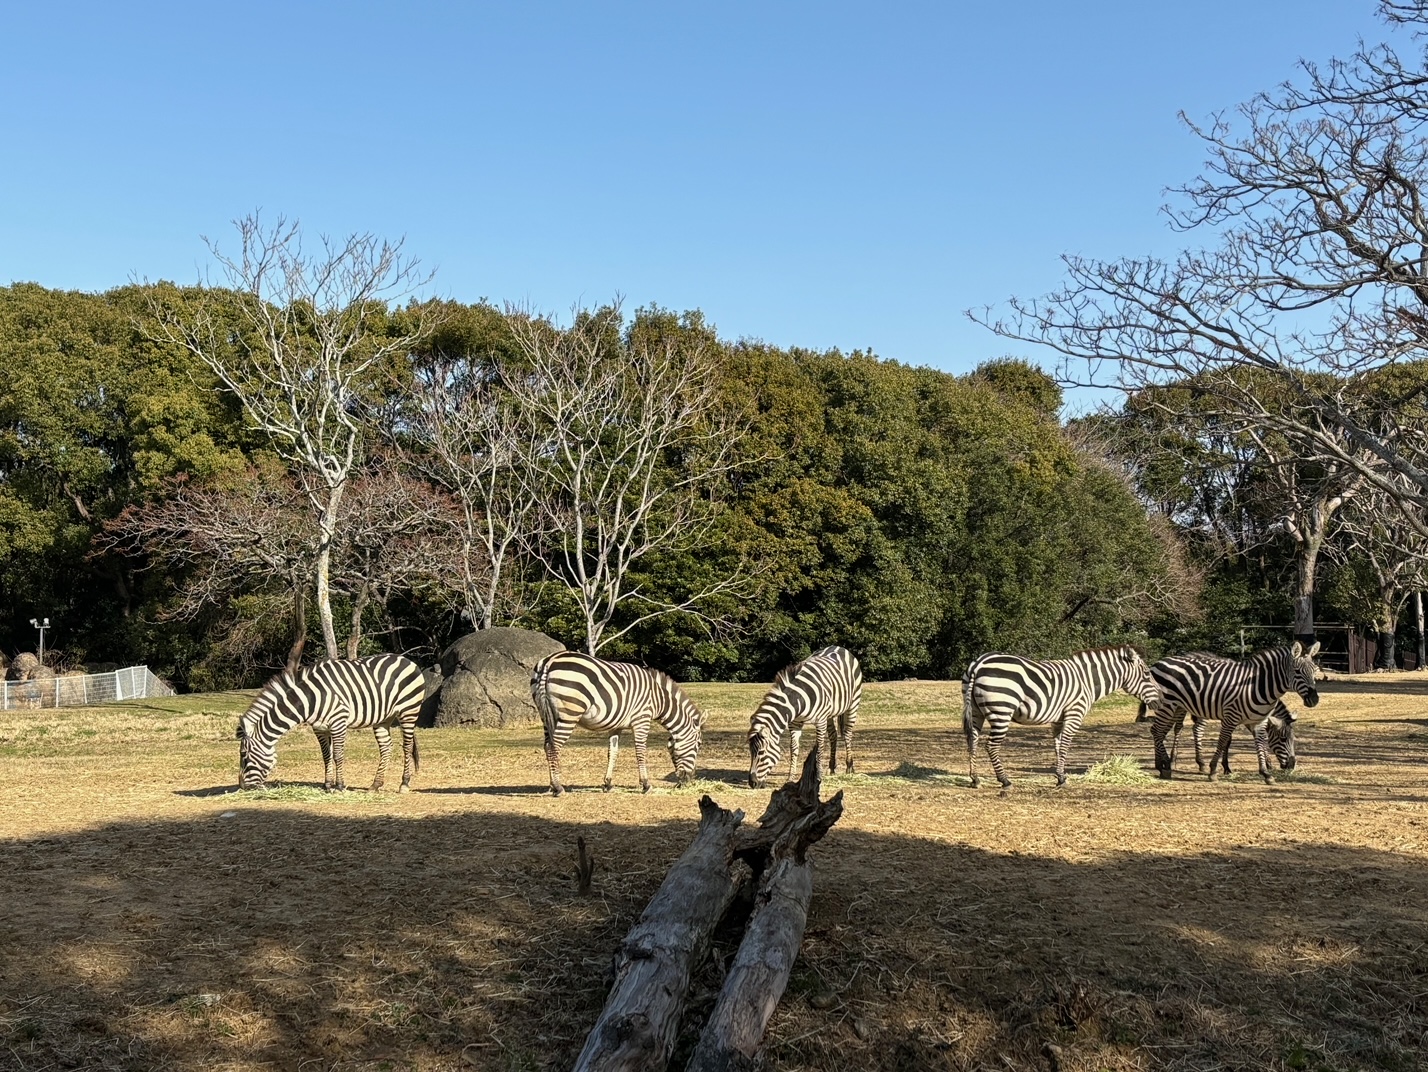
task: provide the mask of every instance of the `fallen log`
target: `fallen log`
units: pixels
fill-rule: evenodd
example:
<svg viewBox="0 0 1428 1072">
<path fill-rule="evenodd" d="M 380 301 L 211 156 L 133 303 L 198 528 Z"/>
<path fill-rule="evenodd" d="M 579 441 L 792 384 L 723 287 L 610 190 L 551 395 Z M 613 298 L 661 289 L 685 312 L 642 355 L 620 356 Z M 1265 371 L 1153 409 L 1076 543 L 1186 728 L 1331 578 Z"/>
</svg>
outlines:
<svg viewBox="0 0 1428 1072">
<path fill-rule="evenodd" d="M 753 911 L 714 1008 L 707 1021 L 685 1072 L 748 1072 L 761 1066 L 761 1048 L 766 1027 L 785 989 L 800 949 L 812 893 L 812 867 L 806 856 L 808 847 L 823 837 L 843 812 L 843 795 L 841 791 L 824 803 L 817 802 L 819 775 L 815 751 L 811 782 L 807 763 L 800 783 L 784 786 L 795 790 L 776 806 L 772 800 L 766 817 L 773 813 L 769 826 L 780 831 L 768 851 Z M 813 808 L 795 816 L 794 805 L 806 806 L 811 796 Z"/>
<path fill-rule="evenodd" d="M 722 809 L 707 795 L 700 799 L 701 821 L 695 839 L 674 865 L 615 955 L 615 981 L 602 1012 L 590 1032 L 575 1066 L 575 1072 L 660 1072 L 667 1066 L 678 1032 L 692 973 L 706 956 L 712 934 L 748 873 L 734 861 L 734 840 L 744 813 Z"/>
</svg>

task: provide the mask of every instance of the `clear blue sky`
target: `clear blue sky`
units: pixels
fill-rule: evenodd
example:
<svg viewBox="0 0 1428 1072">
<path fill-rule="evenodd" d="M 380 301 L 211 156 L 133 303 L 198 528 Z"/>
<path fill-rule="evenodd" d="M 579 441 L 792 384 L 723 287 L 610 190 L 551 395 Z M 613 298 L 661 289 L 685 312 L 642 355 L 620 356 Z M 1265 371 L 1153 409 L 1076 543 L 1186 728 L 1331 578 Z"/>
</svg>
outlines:
<svg viewBox="0 0 1428 1072">
<path fill-rule="evenodd" d="M 436 292 L 462 300 L 514 300 L 557 313 L 624 294 L 627 304 L 703 309 L 723 335 L 814 347 L 870 348 L 884 356 L 959 372 L 1013 349 L 963 318 L 963 309 L 1045 291 L 1058 281 L 1060 252 L 1110 256 L 1172 250 L 1177 242 L 1157 213 L 1164 187 L 1195 174 L 1204 152 L 1175 119 L 1178 108 L 1200 118 L 1291 76 L 1295 60 L 1348 53 L 1358 36 L 1386 37 L 1369 0 L 1200 0 L 1192 4 L 1040 0 L 1011 3 L 656 3 L 204 4 L 10 4 L 0 34 L 0 92 L 7 104 L 0 165 L 0 279 L 99 291 L 135 278 L 193 280 L 206 257 L 200 234 L 231 244 L 231 220 L 256 208 L 300 218 L 307 230 L 405 236 L 408 250 L 437 271 Z"/>
</svg>

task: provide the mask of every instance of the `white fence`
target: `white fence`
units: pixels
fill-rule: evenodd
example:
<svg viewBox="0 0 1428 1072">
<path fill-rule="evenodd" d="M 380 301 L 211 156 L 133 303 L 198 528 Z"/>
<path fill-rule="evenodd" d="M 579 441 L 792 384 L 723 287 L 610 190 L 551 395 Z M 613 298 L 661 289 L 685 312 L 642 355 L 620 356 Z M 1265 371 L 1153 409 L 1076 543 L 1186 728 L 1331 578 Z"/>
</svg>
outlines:
<svg viewBox="0 0 1428 1072">
<path fill-rule="evenodd" d="M 98 705 L 127 700 L 171 696 L 175 692 L 150 671 L 147 666 L 136 666 L 98 674 L 77 674 L 18 682 L 0 682 L 0 710 Z"/>
</svg>

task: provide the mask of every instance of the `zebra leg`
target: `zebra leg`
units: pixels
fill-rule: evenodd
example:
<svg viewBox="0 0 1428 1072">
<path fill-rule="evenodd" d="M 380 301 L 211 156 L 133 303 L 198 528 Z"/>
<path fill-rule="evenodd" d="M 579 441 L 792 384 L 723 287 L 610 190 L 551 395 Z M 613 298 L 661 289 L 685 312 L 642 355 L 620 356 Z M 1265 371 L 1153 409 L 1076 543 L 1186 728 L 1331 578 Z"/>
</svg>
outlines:
<svg viewBox="0 0 1428 1072">
<path fill-rule="evenodd" d="M 609 735 L 607 750 L 607 767 L 602 790 L 608 792 L 612 789 L 613 781 L 613 776 L 619 745 L 619 732 Z"/>
<path fill-rule="evenodd" d="M 344 760 L 347 729 L 346 721 L 335 723 L 331 728 L 331 742 L 335 781 L 334 787 L 336 791 L 345 791 Z"/>
<path fill-rule="evenodd" d="M 835 722 L 831 713 L 827 723 L 826 736 L 828 740 L 827 754 L 829 774 L 837 773 L 837 756 L 839 745 L 839 737 L 841 726 Z"/>
<path fill-rule="evenodd" d="M 980 733 L 984 723 L 983 716 L 979 710 L 973 711 L 970 707 L 964 715 L 964 731 L 966 736 L 969 759 L 969 775 L 971 787 L 975 789 L 979 787 L 980 781 L 975 769 L 975 762 Z"/>
<path fill-rule="evenodd" d="M 559 757 L 560 750 L 573 728 L 574 723 L 558 723 L 553 730 L 549 727 L 545 728 L 544 745 L 549 771 L 552 796 L 558 797 L 563 794 L 564 788 L 561 781 Z"/>
<path fill-rule="evenodd" d="M 1174 741 L 1170 751 L 1166 750 L 1165 739 L 1171 728 L 1170 715 L 1158 712 L 1153 718 L 1151 730 L 1155 756 L 1155 766 L 1162 779 L 1170 779 L 1172 775 Z"/>
<path fill-rule="evenodd" d="M 988 733 L 986 741 L 987 752 L 995 774 L 1002 788 L 1007 789 L 1012 785 L 1011 780 L 1007 777 L 1001 757 L 1001 745 L 1005 738 L 1011 721 L 999 725 L 994 720 L 992 726 Z"/>
<path fill-rule="evenodd" d="M 792 782 L 796 778 L 802 731 L 790 725 L 790 763 L 788 780 Z"/>
<path fill-rule="evenodd" d="M 419 753 L 416 741 L 415 724 L 417 718 L 413 716 L 401 722 L 400 727 L 403 743 L 403 776 L 398 792 L 409 792 L 411 788 L 411 780 L 419 768 Z"/>
<path fill-rule="evenodd" d="M 371 789 L 375 792 L 381 790 L 385 783 L 385 777 L 391 754 L 391 735 L 389 729 L 384 726 L 374 726 L 373 731 L 379 750 L 379 765 Z"/>
<path fill-rule="evenodd" d="M 1064 787 L 1066 780 L 1065 767 L 1070 743 L 1078 731 L 1082 718 L 1081 713 L 1074 713 L 1065 717 L 1057 723 L 1054 733 L 1056 760 L 1056 775 L 1058 788 Z"/>
<path fill-rule="evenodd" d="M 834 736 L 834 729 L 830 717 L 819 720 L 816 736 L 816 747 L 818 751 L 818 759 L 815 765 L 820 765 L 824 757 L 829 756 L 833 747 L 830 743 L 830 737 Z M 829 766 L 829 773 L 836 773 L 836 759 Z M 794 779 L 797 775 L 791 775 L 790 780 Z"/>
<path fill-rule="evenodd" d="M 855 701 L 848 711 L 839 719 L 839 726 L 845 757 L 845 772 L 850 773 L 854 772 L 854 759 L 852 749 L 853 734 L 856 723 L 859 703 Z"/>
<path fill-rule="evenodd" d="M 1192 736 L 1194 744 L 1195 756 L 1198 773 L 1205 774 L 1205 768 L 1203 749 L 1204 720 L 1195 717 L 1192 721 Z"/>
<path fill-rule="evenodd" d="M 1228 752 L 1235 725 L 1227 718 L 1222 718 L 1221 729 L 1218 737 L 1216 749 L 1211 758 L 1208 774 L 1209 781 L 1214 781 L 1216 767 Z M 1228 766 L 1225 770 L 1228 774 Z"/>
<path fill-rule="evenodd" d="M 335 772 L 332 765 L 332 747 L 330 731 L 314 727 L 314 731 L 318 741 L 322 755 L 324 771 L 324 789 L 329 790 L 334 789 L 335 779 Z"/>
<path fill-rule="evenodd" d="M 1268 751 L 1268 734 L 1266 725 L 1262 724 L 1253 730 L 1253 734 L 1259 763 L 1259 772 L 1266 784 L 1272 784 L 1273 780 L 1269 764 Z"/>
<path fill-rule="evenodd" d="M 650 728 L 650 719 L 647 717 L 641 721 L 637 721 L 633 727 L 633 731 L 637 762 L 642 793 L 648 793 L 650 789 L 650 783 L 647 767 L 647 741 Z"/>
</svg>

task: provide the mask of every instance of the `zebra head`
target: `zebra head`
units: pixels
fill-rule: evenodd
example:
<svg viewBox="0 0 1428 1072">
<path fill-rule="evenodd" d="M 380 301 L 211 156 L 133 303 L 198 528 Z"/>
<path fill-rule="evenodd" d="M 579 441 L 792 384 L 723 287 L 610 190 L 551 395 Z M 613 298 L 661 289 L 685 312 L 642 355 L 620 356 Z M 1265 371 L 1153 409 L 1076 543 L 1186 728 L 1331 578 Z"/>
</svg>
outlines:
<svg viewBox="0 0 1428 1072">
<path fill-rule="evenodd" d="M 1122 677 L 1119 683 L 1121 689 L 1141 700 L 1144 707 L 1153 710 L 1157 709 L 1163 700 L 1161 690 L 1144 658 L 1132 647 L 1121 648 L 1122 668 Z"/>
<path fill-rule="evenodd" d="M 240 763 L 240 789 L 265 789 L 267 778 L 276 764 L 276 754 L 272 743 L 263 741 L 258 732 L 258 722 L 251 709 L 239 721 L 236 732 L 236 737 L 239 743 Z"/>
<path fill-rule="evenodd" d="M 1317 671 L 1313 659 L 1321 647 L 1317 641 L 1306 651 L 1299 641 L 1295 641 L 1289 651 L 1293 662 L 1293 686 L 1307 708 L 1312 708 L 1320 701 L 1315 682 Z"/>
<path fill-rule="evenodd" d="M 1269 746 L 1274 753 L 1281 769 L 1294 770 L 1296 763 L 1294 732 L 1295 715 L 1280 702 L 1275 712 L 1268 717 L 1266 726 Z"/>
<path fill-rule="evenodd" d="M 763 788 L 769 775 L 781 757 L 781 741 L 795 714 L 795 692 L 787 688 L 790 668 L 785 668 L 776 675 L 773 686 L 752 716 L 749 735 L 750 765 L 748 782 L 751 789 Z"/>
</svg>

